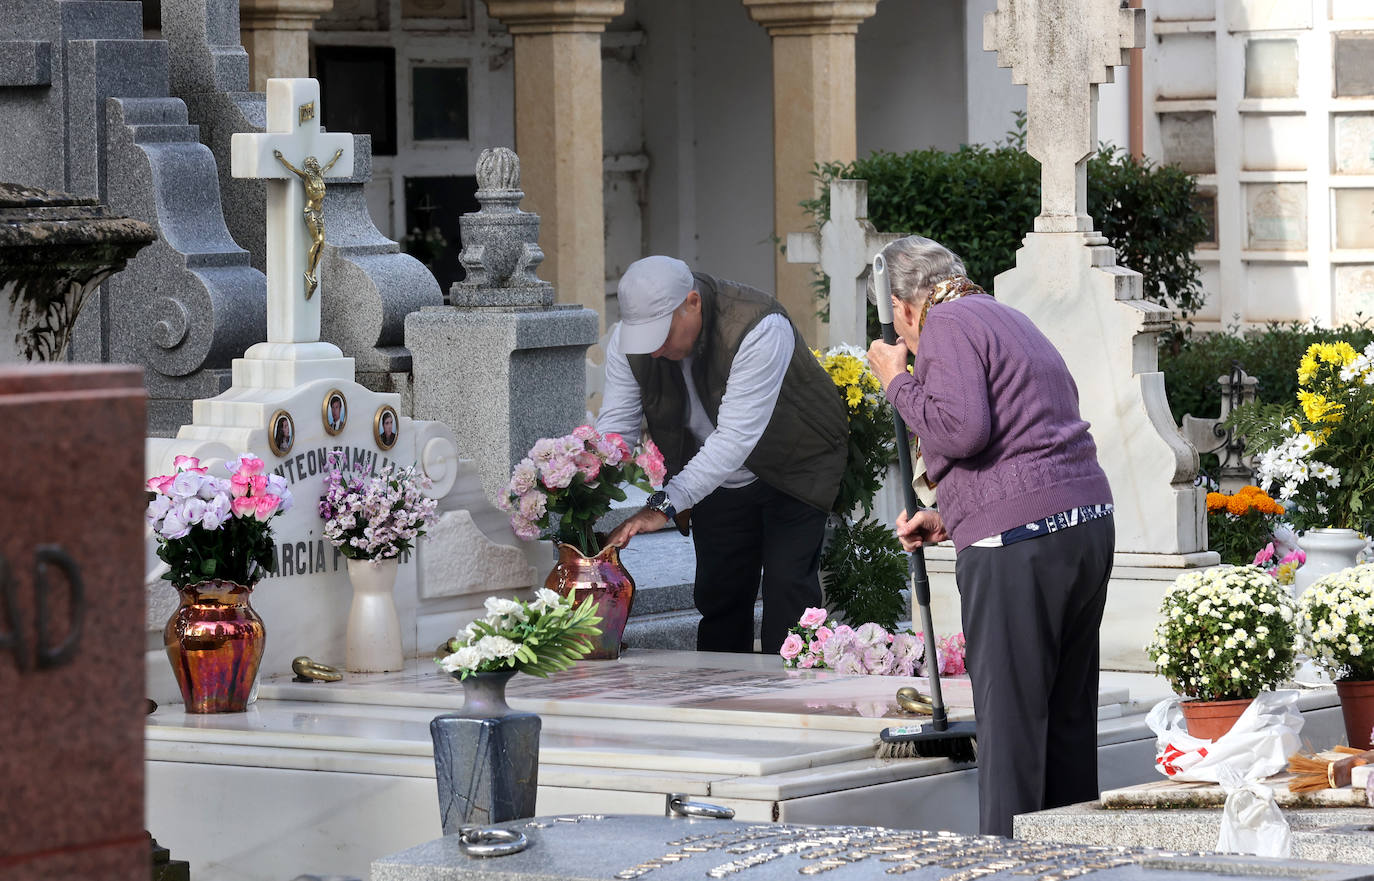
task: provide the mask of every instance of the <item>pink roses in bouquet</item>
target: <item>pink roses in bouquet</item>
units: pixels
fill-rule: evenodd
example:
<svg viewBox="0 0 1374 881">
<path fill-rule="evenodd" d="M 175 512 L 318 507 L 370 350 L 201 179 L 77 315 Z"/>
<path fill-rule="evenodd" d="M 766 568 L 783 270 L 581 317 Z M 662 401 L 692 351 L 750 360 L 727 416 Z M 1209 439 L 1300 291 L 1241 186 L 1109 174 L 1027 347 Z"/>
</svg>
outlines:
<svg viewBox="0 0 1374 881">
<path fill-rule="evenodd" d="M 227 478 L 212 476 L 196 457 L 177 456 L 173 462 L 177 472 L 148 479 L 146 486 L 151 495 L 145 516 L 159 543 L 158 556 L 170 566 L 164 577 L 180 588 L 212 578 L 251 587 L 273 569 L 275 563 L 270 519 L 290 509 L 293 499 L 282 476 L 266 473 L 263 461 L 246 453 L 226 463 Z"/>
<path fill-rule="evenodd" d="M 865 623 L 856 628 L 835 622 L 823 608 L 807 608 L 784 642 L 779 651 L 786 669 L 828 669 L 851 675 L 925 675 L 923 634 L 909 632 L 891 633 L 876 623 Z M 960 632 L 937 641 L 937 666 L 941 675 L 959 675 L 964 673 L 964 635 Z"/>
<path fill-rule="evenodd" d="M 544 535 L 578 547 L 582 553 L 592 557 L 602 549 L 593 531 L 595 522 L 610 510 L 611 503 L 627 498 L 621 486 L 628 483 L 646 490 L 661 488 L 667 472 L 662 454 L 650 440 L 633 450 L 619 433 L 600 434 L 589 425 L 582 425 L 564 437 L 539 439 L 513 471 L 511 481 L 498 498 L 497 505 L 509 513 L 513 529 L 521 539 L 532 540 Z"/>
</svg>

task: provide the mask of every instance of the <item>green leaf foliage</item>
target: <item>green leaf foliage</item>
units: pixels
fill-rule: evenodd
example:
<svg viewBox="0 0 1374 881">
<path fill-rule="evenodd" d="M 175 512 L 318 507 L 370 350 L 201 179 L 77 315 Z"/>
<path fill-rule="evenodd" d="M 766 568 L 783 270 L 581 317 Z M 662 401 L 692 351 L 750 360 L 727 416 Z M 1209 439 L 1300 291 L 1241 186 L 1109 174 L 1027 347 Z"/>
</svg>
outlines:
<svg viewBox="0 0 1374 881">
<path fill-rule="evenodd" d="M 993 146 L 965 145 L 952 152 L 929 149 L 902 154 L 877 152 L 859 160 L 818 165 L 815 172 L 822 185 L 820 197 L 802 204 L 818 228 L 829 216 L 829 182 L 836 179 L 867 180 L 869 217 L 879 231 L 923 234 L 947 246 L 963 259 L 970 278 L 992 291 L 994 276 L 1015 266 L 1015 253 L 1040 210 L 1040 166 L 1025 151 L 1024 115 L 1005 142 Z M 1198 192 L 1193 178 L 1176 168 L 1133 159 L 1121 149 L 1104 145 L 1088 162 L 1088 209 L 1097 227 L 1117 251 L 1118 262 L 1143 274 L 1145 297 L 1174 308 L 1185 321 L 1203 302 L 1199 268 L 1191 254 L 1210 234 L 1207 220 L 1192 206 Z M 877 337 L 876 312 L 870 305 L 870 337 Z M 818 285 L 818 294 L 824 301 L 825 289 Z"/>
<path fill-rule="evenodd" d="M 907 557 L 890 526 L 873 519 L 864 518 L 855 522 L 840 519 L 821 561 L 827 604 L 835 615 L 852 626 L 873 621 L 891 632 L 899 621 L 907 616 L 908 604 L 902 592 L 907 582 Z"/>
</svg>

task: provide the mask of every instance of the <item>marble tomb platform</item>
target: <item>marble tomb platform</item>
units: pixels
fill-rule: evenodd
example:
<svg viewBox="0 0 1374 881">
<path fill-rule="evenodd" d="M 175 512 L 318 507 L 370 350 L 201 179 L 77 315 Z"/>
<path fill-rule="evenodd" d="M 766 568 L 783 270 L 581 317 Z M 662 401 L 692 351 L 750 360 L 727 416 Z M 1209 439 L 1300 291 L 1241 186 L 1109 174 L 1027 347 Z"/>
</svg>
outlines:
<svg viewBox="0 0 1374 881">
<path fill-rule="evenodd" d="M 664 814 L 668 793 L 679 793 L 733 808 L 745 822 L 851 823 L 970 832 L 976 829 L 976 769 L 940 759 L 877 759 L 878 731 L 910 719 L 895 706 L 895 689 L 908 683 L 924 689 L 924 679 L 785 672 L 776 656 L 631 650 L 616 662 L 587 662 L 547 680 L 516 676 L 507 690 L 511 706 L 543 716 L 538 813 Z M 293 683 L 286 673 L 263 678 L 258 701 L 241 714 L 187 715 L 179 705 L 165 705 L 146 720 L 147 822 L 164 845 L 191 859 L 193 876 L 204 881 L 276 881 L 303 873 L 367 876 L 370 861 L 441 836 L 428 721 L 462 706 L 462 688 L 428 661 L 411 662 L 402 673 L 347 676 L 341 683 Z M 1170 690 L 1149 674 L 1103 673 L 1100 701 L 1098 766 L 1104 790 L 1153 779 L 1154 743 L 1143 714 Z M 1333 689 L 1304 692 L 1305 735 L 1338 737 L 1342 722 Z M 943 679 L 952 718 L 971 718 L 971 694 L 966 677 Z"/>
</svg>

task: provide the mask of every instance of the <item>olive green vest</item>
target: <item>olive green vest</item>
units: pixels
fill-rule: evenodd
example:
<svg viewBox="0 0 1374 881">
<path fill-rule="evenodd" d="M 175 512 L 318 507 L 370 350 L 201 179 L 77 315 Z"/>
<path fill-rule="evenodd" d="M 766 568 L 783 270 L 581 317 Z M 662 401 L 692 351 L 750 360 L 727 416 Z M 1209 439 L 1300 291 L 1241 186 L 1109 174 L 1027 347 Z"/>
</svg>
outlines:
<svg viewBox="0 0 1374 881">
<path fill-rule="evenodd" d="M 768 485 L 827 512 L 837 496 L 847 456 L 847 412 L 837 389 L 794 326 L 794 348 L 771 419 L 744 465 Z M 694 272 L 696 287 L 702 301 L 702 328 L 695 347 L 692 373 L 697 393 L 710 420 L 714 426 L 733 361 L 745 336 L 767 315 L 787 313 L 772 295 L 743 285 Z M 639 386 L 649 431 L 664 455 L 669 478 L 679 472 L 697 451 L 698 444 L 686 427 L 688 397 L 680 362 L 633 354 L 627 358 Z"/>
</svg>

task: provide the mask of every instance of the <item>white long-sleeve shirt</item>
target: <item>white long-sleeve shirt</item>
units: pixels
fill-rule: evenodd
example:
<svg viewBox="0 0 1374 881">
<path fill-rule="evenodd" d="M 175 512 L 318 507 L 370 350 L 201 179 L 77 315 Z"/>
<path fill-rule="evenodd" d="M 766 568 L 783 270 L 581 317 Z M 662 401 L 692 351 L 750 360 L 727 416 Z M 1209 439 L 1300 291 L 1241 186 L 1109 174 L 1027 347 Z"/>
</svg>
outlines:
<svg viewBox="0 0 1374 881">
<path fill-rule="evenodd" d="M 734 359 L 714 426 L 699 399 L 692 377 L 692 355 L 680 361 L 688 396 L 687 428 L 700 444 L 698 452 L 664 488 L 672 505 L 678 510 L 690 508 L 718 487 L 737 488 L 757 479 L 744 465 L 770 421 L 795 344 L 793 327 L 784 314 L 767 315 L 744 337 Z M 631 444 L 637 443 L 643 414 L 640 390 L 619 343 L 618 323 L 607 340 L 603 402 L 596 424 L 597 431 L 619 433 Z"/>
</svg>

